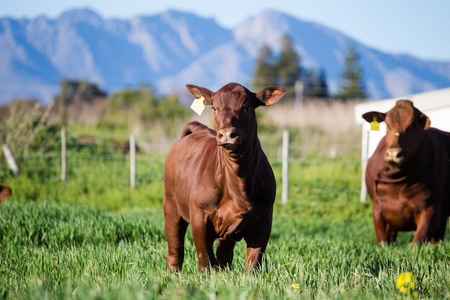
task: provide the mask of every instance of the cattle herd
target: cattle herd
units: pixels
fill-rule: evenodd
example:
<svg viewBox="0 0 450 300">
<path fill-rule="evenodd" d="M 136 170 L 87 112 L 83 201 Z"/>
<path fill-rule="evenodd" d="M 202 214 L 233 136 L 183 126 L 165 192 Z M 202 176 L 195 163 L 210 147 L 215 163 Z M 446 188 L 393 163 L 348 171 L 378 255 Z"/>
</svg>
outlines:
<svg viewBox="0 0 450 300">
<path fill-rule="evenodd" d="M 235 243 L 243 239 L 248 244 L 244 270 L 257 269 L 261 266 L 263 255 L 270 237 L 276 189 L 276 183 L 272 169 L 262 149 L 257 135 L 256 108 L 260 106 L 270 106 L 278 102 L 285 93 L 285 88 L 274 86 L 265 88 L 255 94 L 238 83 L 229 83 L 215 93 L 203 87 L 188 84 L 187 88 L 197 100 L 202 100 L 204 105 L 210 105 L 214 111 L 214 130 L 198 122 L 192 122 L 186 125 L 180 138 L 168 152 L 164 167 L 164 226 L 168 247 L 166 259 L 166 269 L 177 271 L 181 270 L 184 258 L 184 240 L 187 228 L 190 223 L 197 254 L 199 270 L 214 267 L 226 268 L 231 267 Z M 395 242 L 399 231 L 416 231 L 411 244 L 427 242 L 432 244 L 443 240 L 450 213 L 450 133 L 430 127 L 430 119 L 420 111 L 408 100 L 399 100 L 393 108 L 385 113 L 372 111 L 361 116 L 370 123 L 374 120 L 386 123 L 386 136 L 382 139 L 367 165 L 365 181 L 369 195 L 372 199 L 374 228 L 377 244 Z M 9 187 L 0 184 L 0 203 L 13 194 Z M 216 254 L 213 247 L 216 240 L 217 244 Z"/>
<path fill-rule="evenodd" d="M 214 267 L 226 268 L 231 266 L 235 244 L 242 239 L 246 240 L 247 250 L 245 270 L 259 268 L 270 236 L 276 187 L 274 175 L 258 139 L 255 109 L 259 106 L 269 106 L 278 102 L 286 91 L 280 87 L 268 87 L 255 94 L 238 83 L 229 83 L 215 93 L 208 89 L 188 84 L 187 88 L 197 100 L 203 100 L 203 104 L 213 106 L 215 131 L 198 122 L 191 122 L 184 129 L 180 140 L 174 144 L 167 155 L 164 170 L 164 195 L 163 206 L 167 244 L 166 269 L 181 271 L 184 257 L 184 239 L 188 224 L 191 224 L 193 238 L 197 253 L 199 270 Z M 407 100 L 400 100 L 388 113 L 370 112 L 363 115 L 364 119 L 371 123 L 375 118 L 379 122 L 386 121 L 387 131 L 367 165 L 366 184 L 373 203 L 373 218 L 377 243 L 395 242 L 398 231 L 416 231 L 412 244 L 429 242 L 433 244 L 444 238 L 446 224 L 450 214 L 450 134 L 430 127 L 430 119 Z M 218 244 L 214 255 L 213 245 L 216 239 Z"/>
</svg>

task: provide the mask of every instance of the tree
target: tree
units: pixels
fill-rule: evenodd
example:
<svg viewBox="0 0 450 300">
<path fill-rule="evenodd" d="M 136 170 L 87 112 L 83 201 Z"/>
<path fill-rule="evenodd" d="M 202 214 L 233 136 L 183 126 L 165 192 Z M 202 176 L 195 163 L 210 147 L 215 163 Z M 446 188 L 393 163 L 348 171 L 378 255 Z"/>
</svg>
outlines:
<svg viewBox="0 0 450 300">
<path fill-rule="evenodd" d="M 272 51 L 267 45 L 263 45 L 260 50 L 256 62 L 252 85 L 253 91 L 257 92 L 268 86 L 273 86 L 277 84 L 277 75 L 275 67 L 273 61 L 273 56 Z"/>
<path fill-rule="evenodd" d="M 319 76 L 317 79 L 318 92 L 316 96 L 320 98 L 328 98 L 329 96 L 328 85 L 326 79 L 325 70 L 324 72 L 323 68 L 319 74 Z"/>
<path fill-rule="evenodd" d="M 328 98 L 329 96 L 328 87 L 324 70 L 321 70 L 318 76 L 315 75 L 315 73 L 314 69 L 310 69 L 312 70 L 309 70 L 308 74 L 305 80 L 305 96 L 311 98 Z"/>
<path fill-rule="evenodd" d="M 60 82 L 60 87 L 61 91 L 55 98 L 56 102 L 62 104 L 70 102 L 74 99 L 75 96 L 80 96 L 83 100 L 88 102 L 92 100 L 95 96 L 106 96 L 106 93 L 101 90 L 97 85 L 86 80 L 70 80 L 67 78 L 63 78 Z"/>
<path fill-rule="evenodd" d="M 316 78 L 314 69 L 310 69 L 312 70 L 309 70 L 307 75 L 305 79 L 304 80 L 304 91 L 305 97 L 311 98 L 315 98 L 317 94 L 317 86 L 318 86 L 317 82 L 317 78 Z"/>
<path fill-rule="evenodd" d="M 344 62 L 344 66 L 343 70 L 341 74 L 341 85 L 338 93 L 338 97 L 344 100 L 355 99 L 366 99 L 368 95 L 367 95 L 364 83 L 363 74 L 362 70 L 359 64 L 359 56 L 354 45 L 351 41 L 348 46 L 347 53 Z"/>
<path fill-rule="evenodd" d="M 60 92 L 55 96 L 54 101 L 54 111 L 60 120 L 63 124 L 67 124 L 68 120 L 68 115 L 67 106 L 71 103 L 80 102 L 75 106 L 79 106 L 79 103 L 91 103 L 97 97 L 106 97 L 106 93 L 101 90 L 98 85 L 90 82 L 86 80 L 71 80 L 67 78 L 63 78 L 60 82 Z"/>
<path fill-rule="evenodd" d="M 296 81 L 300 79 L 301 73 L 300 62 L 300 58 L 294 49 L 292 41 L 289 36 L 285 34 L 282 38 L 281 43 L 282 44 L 281 55 L 279 59 L 276 64 L 276 68 L 279 79 L 278 84 L 282 86 L 286 89 L 285 99 L 293 99 L 295 95 L 295 85 Z"/>
</svg>

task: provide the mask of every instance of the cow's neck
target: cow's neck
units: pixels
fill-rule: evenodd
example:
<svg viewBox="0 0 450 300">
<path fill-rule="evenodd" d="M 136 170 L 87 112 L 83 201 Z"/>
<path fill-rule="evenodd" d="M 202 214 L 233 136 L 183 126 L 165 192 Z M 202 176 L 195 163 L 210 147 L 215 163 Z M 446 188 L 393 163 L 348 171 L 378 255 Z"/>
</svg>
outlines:
<svg viewBox="0 0 450 300">
<path fill-rule="evenodd" d="M 251 137 L 247 137 L 243 146 L 236 151 L 227 150 L 222 147 L 217 148 L 219 158 L 217 163 L 218 163 L 216 174 L 216 179 L 218 183 L 225 184 L 224 188 L 231 185 L 235 187 L 239 186 L 240 190 L 246 190 L 250 197 L 255 183 L 255 179 L 258 173 L 258 167 L 260 162 L 262 150 L 258 139 L 256 134 Z M 233 182 L 224 183 L 225 181 L 229 181 L 231 177 Z"/>
<path fill-rule="evenodd" d="M 256 134 L 254 136 L 248 137 L 243 145 L 235 151 L 227 150 L 222 147 L 218 147 L 218 151 L 220 152 L 220 158 L 226 165 L 229 169 L 231 167 L 234 171 L 240 178 L 245 177 L 246 173 L 253 174 L 255 168 L 259 161 L 261 148 L 259 141 Z"/>
<path fill-rule="evenodd" d="M 256 134 L 253 140 L 246 139 L 246 146 L 236 152 L 230 151 L 218 146 L 219 158 L 216 173 L 216 179 L 219 186 L 223 192 L 225 197 L 231 199 L 235 203 L 234 205 L 241 208 L 242 211 L 250 211 L 253 205 L 255 189 L 254 189 L 259 172 L 258 168 L 260 161 L 262 151 Z"/>
<path fill-rule="evenodd" d="M 378 181 L 388 183 L 407 183 L 415 180 L 418 174 L 422 176 L 426 167 L 424 169 L 424 164 L 426 165 L 429 161 L 425 159 L 421 159 L 423 158 L 421 151 L 412 159 L 406 164 L 401 166 L 395 166 L 389 163 L 385 162 L 382 169 L 378 173 Z"/>
<path fill-rule="evenodd" d="M 385 183 L 401 183 L 406 181 L 408 172 L 403 168 L 397 167 L 385 162 L 382 169 L 378 172 L 377 176 L 378 180 L 377 181 Z"/>
</svg>

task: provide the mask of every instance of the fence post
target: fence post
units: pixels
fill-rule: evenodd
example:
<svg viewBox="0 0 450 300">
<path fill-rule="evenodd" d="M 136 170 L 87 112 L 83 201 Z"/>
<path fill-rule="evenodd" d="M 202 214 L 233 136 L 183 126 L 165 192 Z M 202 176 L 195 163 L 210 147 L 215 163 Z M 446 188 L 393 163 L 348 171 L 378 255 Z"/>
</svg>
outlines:
<svg viewBox="0 0 450 300">
<path fill-rule="evenodd" d="M 295 88 L 295 93 L 294 106 L 295 108 L 300 106 L 301 103 L 302 105 L 303 100 L 304 86 L 303 81 L 299 80 L 298 79 L 295 83 L 294 90 Z"/>
<path fill-rule="evenodd" d="M 62 127 L 61 130 L 61 181 L 64 182 L 66 181 L 66 134 L 65 127 Z"/>
<path fill-rule="evenodd" d="M 132 135 L 130 135 L 130 160 L 130 184 L 131 188 L 135 188 L 136 167 L 136 152 L 135 141 L 135 137 L 132 133 Z"/>
<path fill-rule="evenodd" d="M 368 163 L 369 139 L 370 131 L 365 129 L 363 125 L 362 136 L 362 145 L 361 162 L 361 166 L 362 170 L 361 179 L 360 201 L 362 203 L 366 203 L 367 188 L 366 187 L 365 180 L 365 176 L 367 164 Z"/>
<path fill-rule="evenodd" d="M 7 144 L 7 124 L 5 120 L 3 123 L 3 134 L 2 136 L 3 144 Z M 2 159 L 2 169 L 4 173 L 6 170 L 5 156 L 3 154 Z"/>
<path fill-rule="evenodd" d="M 289 181 L 289 132 L 288 130 L 284 130 L 283 135 L 282 157 L 282 204 L 286 204 L 288 199 Z"/>
<path fill-rule="evenodd" d="M 10 167 L 14 174 L 17 176 L 19 172 L 19 169 L 12 152 L 7 144 L 3 144 L 2 147 L 3 152 Z"/>
</svg>

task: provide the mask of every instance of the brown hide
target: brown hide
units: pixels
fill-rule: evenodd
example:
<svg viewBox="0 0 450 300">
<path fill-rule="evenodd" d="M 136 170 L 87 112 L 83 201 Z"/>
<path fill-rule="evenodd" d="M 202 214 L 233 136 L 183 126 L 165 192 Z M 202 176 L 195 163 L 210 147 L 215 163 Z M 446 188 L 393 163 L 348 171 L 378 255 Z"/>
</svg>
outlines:
<svg viewBox="0 0 450 300">
<path fill-rule="evenodd" d="M 191 224 L 193 238 L 197 252 L 199 269 L 219 266 L 223 268 L 231 266 L 235 243 L 243 238 L 247 244 L 247 255 L 244 268 L 259 268 L 271 231 L 273 204 L 275 199 L 276 184 L 271 167 L 260 145 L 257 135 L 255 108 L 261 105 L 273 105 L 284 95 L 285 91 L 282 87 L 269 87 L 256 94 L 236 83 L 230 83 L 214 93 L 205 88 L 187 84 L 188 89 L 196 98 L 205 97 L 204 103 L 213 107 L 214 115 L 215 131 L 198 122 L 191 122 L 185 127 L 181 138 L 170 150 L 166 158 L 164 169 L 164 199 L 163 203 L 166 237 L 168 244 L 168 252 L 166 258 L 166 268 L 170 270 L 181 270 L 184 257 L 184 238 L 188 224 Z M 214 254 L 213 243 L 218 240 L 216 254 Z"/>
<path fill-rule="evenodd" d="M 413 102 L 406 100 L 398 100 L 395 107 L 386 113 L 374 112 L 367 113 L 362 116 L 366 121 L 371 122 L 375 116 L 379 122 L 385 121 L 387 126 L 386 136 L 382 139 L 374 153 L 368 162 L 366 172 L 366 185 L 373 204 L 373 219 L 377 243 L 386 242 L 395 242 L 398 231 L 407 231 L 416 230 L 412 243 L 422 243 L 426 241 L 436 243 L 444 238 L 446 224 L 450 213 L 450 133 L 431 128 L 429 118 L 413 106 Z"/>
<path fill-rule="evenodd" d="M 10 187 L 0 184 L 0 203 L 2 202 L 12 195 L 12 191 Z"/>
</svg>

